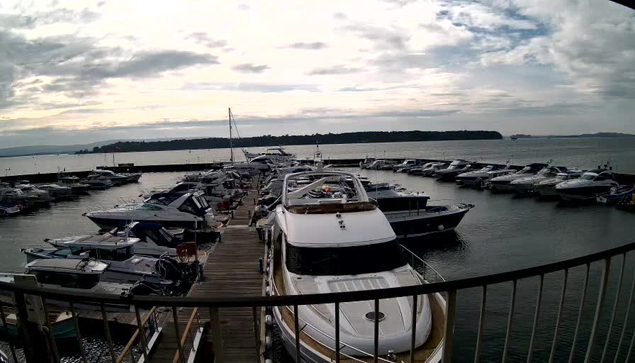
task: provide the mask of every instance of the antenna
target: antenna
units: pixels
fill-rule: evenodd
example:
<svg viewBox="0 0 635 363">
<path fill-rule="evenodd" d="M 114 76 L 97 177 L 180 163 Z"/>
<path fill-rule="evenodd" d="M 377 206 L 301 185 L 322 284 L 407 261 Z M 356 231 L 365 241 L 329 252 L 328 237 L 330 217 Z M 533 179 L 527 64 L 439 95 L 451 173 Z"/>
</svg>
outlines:
<svg viewBox="0 0 635 363">
<path fill-rule="evenodd" d="M 230 161 L 233 166 L 234 163 L 233 147 L 232 140 L 232 115 L 231 108 L 228 108 L 228 115 L 229 133 L 230 153 Z"/>
</svg>

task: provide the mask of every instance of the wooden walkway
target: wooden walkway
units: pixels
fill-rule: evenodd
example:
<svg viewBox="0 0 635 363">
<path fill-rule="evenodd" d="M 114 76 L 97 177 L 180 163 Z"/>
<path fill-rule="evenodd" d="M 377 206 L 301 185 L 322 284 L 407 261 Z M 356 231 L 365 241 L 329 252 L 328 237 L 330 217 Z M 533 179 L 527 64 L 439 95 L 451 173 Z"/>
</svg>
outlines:
<svg viewBox="0 0 635 363">
<path fill-rule="evenodd" d="M 235 209 L 234 216 L 223 233 L 222 238 L 208 258 L 204 268 L 204 281 L 193 286 L 188 296 L 197 297 L 223 297 L 256 296 L 262 294 L 263 275 L 259 272 L 259 260 L 264 255 L 264 245 L 253 228 L 248 227 L 250 212 L 253 208 L 252 201 L 257 192 L 252 189 L 244 199 L 244 204 Z M 219 308 L 225 362 L 256 362 L 259 358 L 254 329 L 253 308 L 248 308 Z M 178 348 L 172 313 L 163 324 L 162 338 L 150 358 L 151 362 L 172 363 Z M 181 339 L 186 325 L 192 313 L 192 308 L 179 309 L 178 318 Z M 209 321 L 210 310 L 202 307 L 199 311 L 201 323 Z M 211 329 L 206 329 L 203 342 L 211 342 L 212 338 Z M 191 346 L 189 337 L 183 348 L 186 360 Z"/>
</svg>

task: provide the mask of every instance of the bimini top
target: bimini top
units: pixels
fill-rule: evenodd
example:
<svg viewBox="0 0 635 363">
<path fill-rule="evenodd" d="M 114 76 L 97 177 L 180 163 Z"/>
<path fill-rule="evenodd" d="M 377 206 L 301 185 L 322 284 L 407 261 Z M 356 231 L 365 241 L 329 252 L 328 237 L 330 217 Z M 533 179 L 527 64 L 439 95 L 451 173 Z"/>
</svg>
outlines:
<svg viewBox="0 0 635 363">
<path fill-rule="evenodd" d="M 323 213 L 317 211 L 322 210 L 327 213 L 331 211 L 335 212 L 340 209 L 350 211 L 359 208 L 366 210 L 374 209 L 361 182 L 354 174 L 335 171 L 314 171 L 289 174 L 285 176 L 282 193 L 282 204 L 293 212 L 304 213 Z"/>
</svg>

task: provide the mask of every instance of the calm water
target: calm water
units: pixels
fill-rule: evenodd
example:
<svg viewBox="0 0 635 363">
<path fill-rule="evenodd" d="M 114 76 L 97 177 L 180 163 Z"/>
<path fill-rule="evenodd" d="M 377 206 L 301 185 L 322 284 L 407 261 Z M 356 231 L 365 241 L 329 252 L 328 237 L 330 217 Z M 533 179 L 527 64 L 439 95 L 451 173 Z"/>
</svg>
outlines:
<svg viewBox="0 0 635 363">
<path fill-rule="evenodd" d="M 545 139 L 536 139 L 461 141 L 412 142 L 404 143 L 350 144 L 324 145 L 321 148 L 325 159 L 377 157 L 398 158 L 421 158 L 440 159 L 467 158 L 482 162 L 504 163 L 509 159 L 515 164 L 525 164 L 533 162 L 546 162 L 552 159 L 557 164 L 581 168 L 593 168 L 610 160 L 618 171 L 623 172 L 635 173 L 635 138 Z M 52 155 L 21 157 L 0 158 L 0 175 L 11 175 L 52 172 L 60 170 L 73 171 L 89 170 L 102 165 L 113 165 L 112 154 L 89 154 L 87 155 Z M 115 154 L 115 163 L 133 163 L 140 165 L 198 163 L 229 160 L 229 149 L 127 153 Z M 302 158 L 312 158 L 316 146 L 305 145 L 303 146 L 288 146 L 287 150 Z M 262 152 L 265 148 L 249 148 L 250 152 Z M 238 160 L 242 160 L 242 154 L 239 149 L 235 149 Z"/>
<path fill-rule="evenodd" d="M 475 204 L 455 233 L 438 238 L 426 238 L 408 243 L 408 247 L 414 250 L 448 279 L 507 271 L 574 257 L 632 242 L 635 216 L 609 207 L 595 206 L 569 207 L 532 198 L 515 198 L 509 195 L 458 188 L 452 183 L 440 183 L 431 179 L 381 171 L 364 171 L 363 174 L 375 180 L 395 182 L 412 191 L 424 191 L 437 203 L 455 201 Z M 381 155 L 385 149 L 387 157 L 418 157 L 441 158 L 467 157 L 494 162 L 503 162 L 512 155 L 515 164 L 552 159 L 567 166 L 592 167 L 603 160 L 611 160 L 618 170 L 635 172 L 635 157 L 632 145 L 625 139 L 539 139 L 511 141 L 440 142 L 385 144 L 330 145 L 322 148 L 326 158 L 359 157 Z M 93 209 L 110 207 L 125 201 L 138 200 L 140 195 L 153 188 L 173 184 L 181 173 L 144 174 L 140 183 L 92 193 L 76 201 L 58 203 L 27 215 L 9 219 L 0 219 L 0 236 L 4 248 L 0 258 L 2 270 L 20 271 L 25 260 L 18 248 L 40 243 L 44 238 L 96 232 L 96 226 L 80 214 Z M 489 287 L 482 361 L 500 361 L 508 315 L 511 283 Z M 520 280 L 510 343 L 509 362 L 526 361 L 539 279 Z M 455 360 L 461 362 L 471 361 L 476 339 L 481 291 L 476 290 L 459 292 L 455 350 Z M 562 274 L 546 275 L 543 301 L 534 350 L 535 361 L 546 361 L 550 350 L 562 281 Z M 583 267 L 570 272 L 557 348 L 556 361 L 566 361 L 570 350 L 584 274 Z M 133 162 L 141 164 L 193 161 L 200 156 L 201 162 L 223 159 L 223 149 L 193 152 L 120 154 L 116 162 Z M 593 265 L 591 272 L 591 280 L 575 361 L 580 361 L 586 348 L 597 295 L 600 265 Z M 41 160 L 50 159 L 49 170 L 57 170 L 56 162 L 81 161 L 62 165 L 67 168 L 86 169 L 97 164 L 103 164 L 103 155 L 55 156 L 37 157 L 39 169 Z M 621 290 L 618 317 L 624 315 L 634 271 L 629 268 L 625 273 L 625 287 Z M 613 305 L 620 264 L 619 258 L 612 269 L 607 308 Z M 28 171 L 30 158 L 8 158 L 0 161 L 14 163 L 12 169 Z M 610 346 L 616 347 L 623 319 L 616 319 Z M 299 146 L 287 148 L 301 157 L 310 155 L 314 147 Z M 609 319 L 604 319 L 598 347 L 603 348 Z M 631 317 L 625 340 L 629 343 L 635 318 Z M 606 361 L 613 361 L 612 352 Z"/>
</svg>

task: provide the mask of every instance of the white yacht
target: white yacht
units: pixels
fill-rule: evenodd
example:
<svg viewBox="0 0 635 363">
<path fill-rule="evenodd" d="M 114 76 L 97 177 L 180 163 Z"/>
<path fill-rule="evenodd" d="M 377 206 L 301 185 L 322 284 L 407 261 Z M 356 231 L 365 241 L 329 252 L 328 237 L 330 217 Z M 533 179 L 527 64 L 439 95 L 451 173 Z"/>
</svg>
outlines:
<svg viewBox="0 0 635 363">
<path fill-rule="evenodd" d="M 536 175 L 521 178 L 511 181 L 510 186 L 516 194 L 528 194 L 537 192 L 537 184 L 543 181 L 557 177 L 558 174 L 562 173 L 566 173 L 567 168 L 562 166 L 548 166 L 539 171 Z"/>
<path fill-rule="evenodd" d="M 14 186 L 21 191 L 26 197 L 31 197 L 36 204 L 47 204 L 53 201 L 53 197 L 47 191 L 40 189 L 33 185 L 26 183 L 21 183 Z"/>
<path fill-rule="evenodd" d="M 383 213 L 370 201 L 360 181 L 353 174 L 338 172 L 315 172 L 286 175 L 281 204 L 276 207 L 275 215 L 276 225 L 274 234 L 275 242 L 273 264 L 270 274 L 274 295 L 312 294 L 398 287 L 427 283 L 412 267 L 405 263 L 395 234 Z M 381 300 L 379 311 L 375 311 L 371 301 L 340 303 L 339 313 L 341 317 L 340 333 L 342 358 L 365 362 L 372 361 L 374 346 L 374 319 L 379 321 L 379 340 L 378 351 L 381 359 L 394 356 L 406 362 L 409 352 L 412 334 L 412 314 L 416 314 L 415 355 L 422 362 L 440 362 L 443 343 L 442 337 L 445 301 L 439 294 L 420 296 L 414 309 L 410 296 Z M 304 362 L 332 362 L 335 354 L 334 304 L 297 306 L 301 329 L 300 348 Z M 294 355 L 296 346 L 293 309 L 284 306 L 273 308 L 274 317 L 279 327 L 285 347 Z M 310 184 L 296 183 L 299 178 L 312 180 Z"/>
<path fill-rule="evenodd" d="M 452 161 L 448 167 L 439 169 L 434 172 L 432 176 L 442 181 L 454 181 L 454 178 L 459 174 L 473 170 L 472 166 L 473 162 L 461 159 L 457 159 Z"/>
<path fill-rule="evenodd" d="M 114 185 L 112 181 L 108 178 L 104 176 L 97 174 L 89 174 L 86 179 L 81 181 L 82 184 L 88 185 L 90 190 L 104 190 L 109 188 Z"/>
<path fill-rule="evenodd" d="M 582 175 L 583 171 L 566 171 L 568 172 L 559 173 L 554 177 L 538 182 L 535 186 L 537 192 L 538 192 L 540 197 L 545 198 L 557 197 L 556 185 L 565 181 L 578 178 Z"/>
<path fill-rule="evenodd" d="M 457 185 L 461 185 L 474 187 L 483 188 L 489 179 L 513 173 L 517 170 L 509 169 L 509 165 L 502 167 L 495 165 L 488 165 L 478 170 L 462 173 L 456 176 L 455 180 Z"/>
<path fill-rule="evenodd" d="M 124 175 L 117 174 L 110 170 L 102 169 L 93 170 L 89 176 L 98 176 L 107 179 L 111 181 L 112 185 L 119 186 L 129 182 L 129 177 Z M 139 177 L 140 179 L 140 174 Z"/>
<path fill-rule="evenodd" d="M 75 176 L 63 176 L 58 179 L 58 184 L 62 186 L 69 187 L 71 188 L 73 194 L 86 194 L 90 190 L 91 186 L 87 184 L 81 182 L 79 178 Z"/>
<path fill-rule="evenodd" d="M 165 227 L 185 228 L 195 230 L 209 227 L 214 228 L 215 224 L 213 210 L 200 192 L 196 193 L 176 194 L 165 193 L 155 194 L 140 204 L 132 204 L 115 207 L 109 210 L 88 212 L 86 216 L 103 229 L 110 229 L 127 225 L 130 221 L 151 222 L 158 223 Z"/>
<path fill-rule="evenodd" d="M 417 160 L 413 159 L 406 159 L 401 163 L 394 165 L 392 169 L 395 172 L 406 173 L 412 168 L 416 167 L 419 163 Z"/>
<path fill-rule="evenodd" d="M 535 175 L 537 173 L 541 170 L 548 166 L 548 164 L 540 163 L 533 163 L 526 166 L 522 169 L 511 174 L 508 174 L 490 179 L 486 184 L 489 189 L 493 191 L 512 191 L 513 189 L 510 183 L 515 180 Z"/>
<path fill-rule="evenodd" d="M 439 170 L 443 169 L 447 164 L 442 162 L 433 162 L 435 163 L 430 163 L 426 164 L 427 168 L 424 164 L 424 168 L 421 171 L 420 175 L 422 176 L 426 176 L 427 177 L 432 176 Z"/>
<path fill-rule="evenodd" d="M 63 186 L 54 183 L 52 184 L 45 184 L 37 186 L 42 190 L 47 191 L 53 200 L 64 200 L 72 198 L 73 192 L 71 187 Z"/>
<path fill-rule="evenodd" d="M 596 169 L 585 173 L 577 179 L 564 181 L 556 185 L 556 191 L 560 197 L 562 199 L 566 201 L 574 201 L 595 200 L 597 195 L 608 192 L 613 188 L 619 188 L 619 183 L 615 180 L 613 172 L 611 170 L 603 169 Z"/>
</svg>

